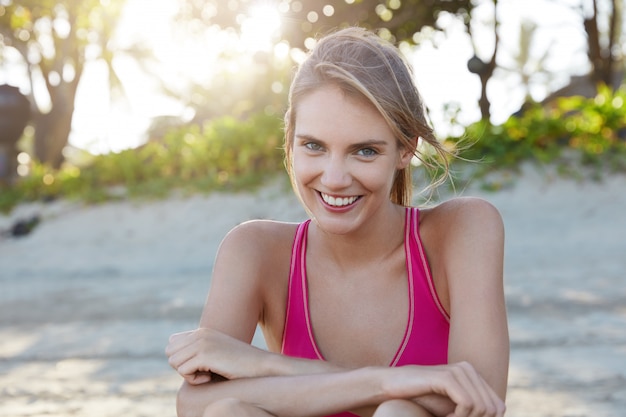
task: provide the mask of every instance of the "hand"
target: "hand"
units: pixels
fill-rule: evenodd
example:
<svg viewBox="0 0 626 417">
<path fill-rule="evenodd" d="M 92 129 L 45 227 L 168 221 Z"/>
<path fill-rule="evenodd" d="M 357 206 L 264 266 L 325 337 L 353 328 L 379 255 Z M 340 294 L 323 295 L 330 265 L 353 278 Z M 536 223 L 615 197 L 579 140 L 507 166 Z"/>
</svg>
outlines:
<svg viewBox="0 0 626 417">
<path fill-rule="evenodd" d="M 234 379 L 246 377 L 259 376 L 259 365 L 262 361 L 262 355 L 268 353 L 218 331 L 206 328 L 201 328 L 194 330 L 175 334 L 170 337 L 166 352 L 169 359 L 169 363 L 190 385 L 200 385 L 215 379 L 216 374 L 227 379 Z"/>
<path fill-rule="evenodd" d="M 454 404 L 454 408 L 447 417 L 503 417 L 505 410 L 504 403 L 493 390 L 467 361 L 454 364 L 422 367 L 418 366 L 407 366 L 395 368 L 391 368 L 391 376 L 384 386 L 386 393 L 392 398 L 405 398 L 418 397 L 430 394 L 435 394 L 449 398 Z M 420 403 L 419 398 L 415 400 Z"/>
</svg>

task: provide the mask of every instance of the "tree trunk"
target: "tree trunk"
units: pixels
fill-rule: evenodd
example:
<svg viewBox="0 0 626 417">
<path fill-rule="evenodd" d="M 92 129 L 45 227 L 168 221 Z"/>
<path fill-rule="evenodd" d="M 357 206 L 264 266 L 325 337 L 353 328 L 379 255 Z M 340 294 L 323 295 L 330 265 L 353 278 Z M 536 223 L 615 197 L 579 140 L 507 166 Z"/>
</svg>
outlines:
<svg viewBox="0 0 626 417">
<path fill-rule="evenodd" d="M 491 116 L 490 107 L 490 101 L 487 95 L 487 86 L 489 81 L 493 75 L 496 67 L 496 60 L 499 43 L 499 36 L 498 31 L 499 25 L 497 13 L 497 0 L 493 0 L 494 12 L 493 11 L 494 24 L 493 28 L 494 34 L 494 50 L 488 62 L 484 62 L 476 56 L 477 47 L 473 39 L 472 39 L 475 53 L 473 58 L 468 63 L 468 67 L 471 72 L 479 76 L 481 87 L 481 95 L 478 103 L 481 113 L 481 119 L 484 120 L 489 121 Z M 473 38 L 472 33 L 471 25 L 468 21 L 466 25 L 470 37 Z"/>
<path fill-rule="evenodd" d="M 71 128 L 73 112 L 73 106 L 67 106 L 62 104 L 56 103 L 50 112 L 45 114 L 39 114 L 35 120 L 35 126 L 34 149 L 36 158 L 41 162 L 49 165 L 55 169 L 60 168 L 65 159 L 63 154 L 63 150 L 67 144 Z"/>
<path fill-rule="evenodd" d="M 487 95 L 487 86 L 489 81 L 492 77 L 496 67 L 496 58 L 498 37 L 496 33 L 496 46 L 490 61 L 481 65 L 480 71 L 476 72 L 479 77 L 481 85 L 481 95 L 478 102 L 482 120 L 489 121 L 491 116 L 490 107 L 490 101 Z"/>
<path fill-rule="evenodd" d="M 587 35 L 588 57 L 593 67 L 591 77 L 596 83 L 601 82 L 609 86 L 613 86 L 613 76 L 615 69 L 615 59 L 612 51 L 617 42 L 622 18 L 620 6 L 617 4 L 617 0 L 610 0 L 611 10 L 609 18 L 608 43 L 606 47 L 602 47 L 598 25 L 597 4 L 597 0 L 593 0 L 593 15 L 584 19 L 584 28 Z"/>
<path fill-rule="evenodd" d="M 34 154 L 37 159 L 55 169 L 60 168 L 65 159 L 63 154 L 63 150 L 67 144 L 71 130 L 77 88 L 81 77 L 83 68 L 82 64 L 75 65 L 75 77 L 69 81 L 61 81 L 59 85 L 52 85 L 49 80 L 50 69 L 41 62 L 40 67 L 44 76 L 52 107 L 50 112 L 38 115 L 35 120 Z"/>
<path fill-rule="evenodd" d="M 479 106 L 481 114 L 481 119 L 486 121 L 490 120 L 491 113 L 490 110 L 490 101 L 487 95 L 487 85 L 489 81 L 492 76 L 495 65 L 491 65 L 487 65 L 488 68 L 492 67 L 491 70 L 488 70 L 484 73 L 480 74 L 481 90 L 481 95 L 479 101 Z M 492 59 L 491 63 L 495 64 L 495 59 Z"/>
<path fill-rule="evenodd" d="M 74 104 L 77 88 L 79 78 L 81 74 L 77 73 L 75 79 L 67 83 L 63 82 L 59 85 L 54 87 L 48 85 L 48 89 L 52 106 L 51 110 L 47 113 L 43 114 L 38 114 L 35 120 L 34 151 L 35 156 L 39 161 L 55 169 L 60 168 L 65 159 L 63 153 L 64 148 L 67 144 L 71 130 L 74 108 Z"/>
<path fill-rule="evenodd" d="M 68 142 L 71 129 L 77 89 L 84 67 L 84 49 L 77 34 L 77 10 L 69 9 L 68 14 L 69 32 L 67 36 L 61 37 L 53 30 L 53 39 L 56 55 L 49 60 L 44 57 L 39 63 L 39 68 L 45 82 L 52 106 L 50 112 L 38 115 L 35 121 L 34 153 L 37 159 L 55 169 L 60 168 L 65 159 L 63 151 Z M 74 74 L 71 79 L 65 79 L 61 76 L 64 71 L 64 67 L 69 64 L 73 66 Z M 57 84 L 52 82 L 51 76 L 54 71 L 60 79 Z"/>
</svg>

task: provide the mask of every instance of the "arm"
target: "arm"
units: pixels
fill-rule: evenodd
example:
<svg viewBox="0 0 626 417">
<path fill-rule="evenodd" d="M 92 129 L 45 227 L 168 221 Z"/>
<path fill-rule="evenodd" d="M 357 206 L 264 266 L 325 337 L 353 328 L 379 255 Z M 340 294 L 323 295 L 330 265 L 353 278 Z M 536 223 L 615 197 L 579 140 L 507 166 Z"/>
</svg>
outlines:
<svg viewBox="0 0 626 417">
<path fill-rule="evenodd" d="M 247 226 L 231 233 L 222 244 L 216 263 L 211 291 L 202 317 L 200 329 L 173 336 L 168 350 L 169 362 L 187 379 L 179 393 L 178 404 L 179 415 L 200 415 L 207 405 L 222 398 L 233 397 L 254 404 L 277 415 L 290 415 L 289 404 L 298 406 L 297 414 L 302 415 L 336 412 L 366 405 L 376 405 L 387 399 L 422 397 L 451 398 L 454 404 L 446 410 L 454 410 L 455 404 L 462 409 L 471 408 L 482 401 L 471 380 L 476 378 L 471 368 L 463 364 L 440 367 L 415 367 L 351 370 L 342 369 L 326 362 L 295 359 L 263 351 L 249 346 L 257 321 L 272 314 L 265 308 L 267 293 L 277 293 L 276 288 L 260 281 L 260 277 L 276 275 L 275 271 L 267 271 L 267 254 L 260 250 L 253 233 L 243 233 L 252 226 Z M 223 375 L 232 380 L 207 384 L 210 371 Z M 272 235 L 265 230 L 262 234 L 264 244 L 271 246 Z"/>
<path fill-rule="evenodd" d="M 473 385 L 466 382 L 476 377 L 472 367 L 465 364 L 426 367 L 408 366 L 394 368 L 384 367 L 369 367 L 346 371 L 293 376 L 243 378 L 199 385 L 192 385 L 185 383 L 179 393 L 177 407 L 179 416 L 200 416 L 209 404 L 225 398 L 237 398 L 238 400 L 278 417 L 297 415 L 301 417 L 326 415 L 351 410 L 361 415 L 371 415 L 376 406 L 395 402 L 391 400 L 407 400 L 433 394 L 450 398 L 455 405 L 446 415 L 471 416 L 503 416 L 504 408 L 487 408 Z M 424 415 L 422 407 L 416 407 L 413 411 Z"/>
<path fill-rule="evenodd" d="M 234 398 L 263 410 L 275 416 L 318 416 L 336 413 L 344 410 L 353 409 L 382 402 L 384 396 L 375 380 L 376 369 L 360 369 L 346 372 L 323 373 L 312 375 L 244 378 L 200 385 L 192 385 L 185 383 L 179 392 L 177 404 L 178 417 L 194 417 L 201 416 L 208 405 L 225 398 Z"/>
<path fill-rule="evenodd" d="M 471 364 L 491 389 L 504 401 L 506 392 L 509 354 L 509 344 L 503 282 L 504 228 L 500 214 L 493 206 L 484 200 L 473 198 L 459 198 L 442 204 L 429 213 L 429 245 L 427 249 L 433 256 L 429 257 L 440 299 L 450 314 L 450 332 L 448 352 L 449 363 L 467 362 Z M 446 403 L 449 410 L 452 406 L 449 400 L 428 398 L 416 400 L 430 410 L 446 411 Z"/>
<path fill-rule="evenodd" d="M 205 350 L 211 353 L 212 363 L 237 364 L 228 358 L 238 359 L 238 366 L 229 370 L 221 369 L 217 372 L 230 379 L 261 376 L 295 375 L 338 371 L 342 369 L 326 362 L 289 358 L 274 352 L 280 351 L 284 322 L 292 244 L 295 232 L 295 225 L 278 224 L 271 222 L 255 221 L 238 226 L 229 233 L 220 246 L 213 271 L 211 287 L 200 321 L 200 329 L 210 329 L 214 331 L 200 331 L 197 338 L 204 338 Z M 265 337 L 272 353 L 249 346 L 258 323 L 263 324 Z M 194 366 L 201 366 L 201 362 L 196 362 Z"/>
<path fill-rule="evenodd" d="M 500 214 L 493 206 L 484 200 L 473 198 L 457 198 L 428 211 L 428 221 L 424 215 L 421 229 L 428 253 L 438 295 L 444 306 L 451 316 L 448 352 L 448 363 L 469 363 L 480 377 L 477 383 L 486 385 L 485 391 L 497 394 L 495 401 L 502 404 L 505 397 L 508 371 L 509 343 L 503 285 L 504 230 Z M 447 415 L 455 406 L 449 398 L 431 395 L 418 398 L 414 400 L 435 415 Z"/>
<path fill-rule="evenodd" d="M 449 362 L 467 361 L 472 364 L 492 389 L 504 400 L 506 395 L 509 360 L 509 341 L 503 283 L 504 229 L 500 214 L 492 205 L 482 199 L 460 199 L 458 207 L 451 207 L 456 213 L 450 223 L 454 236 L 450 238 L 443 252 L 449 297 L 451 321 L 449 345 Z"/>
<path fill-rule="evenodd" d="M 294 359 L 257 349 L 249 345 L 258 322 L 269 323 L 270 339 L 272 331 L 280 337 L 282 329 L 272 328 L 272 323 L 284 323 L 284 301 L 286 294 L 291 249 L 295 228 L 268 222 L 252 222 L 237 227 L 228 234 L 220 246 L 213 271 L 211 287 L 200 323 L 200 329 L 172 336 L 167 351 L 170 363 L 186 380 L 179 392 L 178 410 L 180 415 L 201 415 L 204 407 L 214 401 L 226 397 L 236 397 L 254 402 L 255 398 L 247 396 L 259 392 L 277 394 L 268 397 L 284 398 L 282 390 L 286 389 L 297 404 L 312 395 L 321 404 L 325 403 L 324 396 L 329 394 L 326 385 L 340 376 L 335 374 L 330 381 L 324 381 L 325 388 L 319 393 L 315 393 L 316 379 L 312 379 L 310 387 L 303 392 L 295 391 L 294 386 L 279 379 L 255 378 L 277 375 L 292 375 L 333 373 L 340 370 L 325 362 Z M 212 371 L 232 381 L 205 384 L 211 380 Z M 306 386 L 300 380 L 297 387 Z M 266 402 L 272 398 L 260 398 Z"/>
<path fill-rule="evenodd" d="M 447 416 L 457 409 L 466 410 L 480 409 L 491 410 L 491 414 L 477 415 L 497 415 L 499 403 L 495 394 L 491 391 L 469 363 L 426 367 L 408 366 L 398 368 L 372 367 L 350 370 L 322 361 L 292 358 L 262 350 L 211 329 L 201 328 L 193 331 L 173 335 L 167 350 L 171 365 L 188 380 L 179 391 L 179 415 L 199 415 L 208 404 L 226 397 L 234 397 L 279 416 L 292 414 L 289 404 L 301 406 L 303 399 L 316 399 L 298 412 L 327 413 L 349 410 L 358 415 L 371 415 L 376 406 L 385 401 L 397 399 L 414 399 L 417 404 L 437 416 Z M 201 379 L 196 376 L 198 369 L 202 370 Z M 219 375 L 210 377 L 209 372 Z"/>
</svg>

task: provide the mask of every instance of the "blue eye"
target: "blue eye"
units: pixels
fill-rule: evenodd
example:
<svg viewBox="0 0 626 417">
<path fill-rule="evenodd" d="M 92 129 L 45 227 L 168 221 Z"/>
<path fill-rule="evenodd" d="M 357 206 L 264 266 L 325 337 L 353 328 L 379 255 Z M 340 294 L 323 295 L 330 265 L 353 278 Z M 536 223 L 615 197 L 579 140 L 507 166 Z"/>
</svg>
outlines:
<svg viewBox="0 0 626 417">
<path fill-rule="evenodd" d="M 358 151 L 357 154 L 362 155 L 360 156 L 370 157 L 378 155 L 378 152 L 375 150 L 371 148 L 363 148 Z"/>
<path fill-rule="evenodd" d="M 319 143 L 312 142 L 308 142 L 303 145 L 306 147 L 306 148 L 314 151 L 318 151 L 322 149 L 321 145 L 317 144 Z"/>
</svg>

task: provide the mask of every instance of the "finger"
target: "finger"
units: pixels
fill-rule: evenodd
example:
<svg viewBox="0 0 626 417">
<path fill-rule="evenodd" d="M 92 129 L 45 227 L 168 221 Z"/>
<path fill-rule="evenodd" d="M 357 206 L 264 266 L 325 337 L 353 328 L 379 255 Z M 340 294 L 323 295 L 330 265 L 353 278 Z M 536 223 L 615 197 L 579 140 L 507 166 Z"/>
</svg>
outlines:
<svg viewBox="0 0 626 417">
<path fill-rule="evenodd" d="M 192 330 L 174 333 L 170 335 L 169 340 L 171 342 L 175 340 L 177 340 L 188 337 L 193 334 L 198 330 L 196 329 Z"/>
<path fill-rule="evenodd" d="M 472 375 L 473 369 L 470 364 L 460 363 L 454 365 L 452 372 L 456 381 L 459 385 L 463 393 L 462 399 L 456 403 L 455 411 L 454 415 L 457 417 L 476 417 L 482 415 L 479 413 L 484 413 L 486 406 L 477 386 L 477 382 Z"/>
<path fill-rule="evenodd" d="M 170 343 L 166 346 L 165 351 L 166 356 L 170 357 L 174 355 L 185 348 L 190 345 L 189 341 L 185 340 L 179 340 L 174 342 Z"/>
<path fill-rule="evenodd" d="M 472 366 L 468 364 L 464 364 L 464 368 L 466 371 L 468 376 L 471 380 L 476 388 L 478 393 L 482 399 L 484 406 L 485 406 L 484 411 L 480 408 L 478 415 L 481 416 L 485 415 L 490 416 L 502 416 L 504 413 L 504 403 L 495 392 L 492 388 Z"/>
<path fill-rule="evenodd" d="M 465 387 L 471 399 L 471 403 L 469 405 L 469 409 L 462 409 L 463 413 L 467 412 L 469 417 L 495 416 L 498 409 L 495 396 L 497 397 L 491 388 L 478 373 L 471 364 L 464 362 L 458 364 L 456 376 L 461 384 Z"/>
<path fill-rule="evenodd" d="M 194 332 L 192 331 L 188 331 L 190 332 L 175 333 L 169 337 L 167 345 L 165 349 L 165 353 L 169 356 L 174 352 L 178 351 L 182 347 L 189 344 Z"/>
<path fill-rule="evenodd" d="M 207 383 L 211 381 L 211 375 L 210 373 L 198 372 L 198 373 L 191 375 L 186 375 L 182 377 L 191 385 L 199 385 Z"/>
<path fill-rule="evenodd" d="M 196 334 L 198 330 L 189 331 L 177 333 L 171 335 L 168 340 L 168 346 L 176 347 L 177 346 L 189 344 L 193 340 L 197 338 Z"/>
<path fill-rule="evenodd" d="M 473 401 L 473 407 L 470 416 L 473 417 L 492 416 L 495 409 L 491 398 L 487 390 L 490 389 L 484 382 L 482 378 L 470 364 L 465 362 L 460 364 L 460 367 L 462 371 L 462 377 L 466 378 L 468 384 L 470 384 Z"/>
<path fill-rule="evenodd" d="M 203 353 L 204 353 L 203 345 L 201 340 L 198 340 L 193 343 L 183 348 L 169 359 L 179 374 L 184 375 L 192 375 L 201 372 L 208 372 L 212 371 L 211 366 Z"/>
<path fill-rule="evenodd" d="M 198 355 L 199 352 L 195 343 L 191 344 L 188 344 L 180 347 L 168 357 L 168 362 L 173 368 L 177 370 L 186 363 L 191 360 Z"/>
<path fill-rule="evenodd" d="M 486 398 L 485 399 L 491 408 L 489 409 L 490 415 L 501 417 L 503 416 L 506 408 L 502 400 L 495 392 L 487 382 L 482 378 L 479 379 L 483 385 L 483 392 Z"/>
<path fill-rule="evenodd" d="M 444 396 L 450 399 L 455 405 L 455 409 L 448 417 L 468 417 L 473 403 L 473 394 L 470 392 L 472 386 L 468 386 L 467 382 L 464 383 L 464 379 L 458 375 L 462 371 L 458 369 L 456 365 L 445 365 L 440 368 L 434 376 L 437 378 L 432 379 L 434 392 L 436 394 Z"/>
<path fill-rule="evenodd" d="M 180 350 L 181 346 L 179 343 L 171 342 L 167 344 L 165 349 L 165 353 L 168 358 L 176 354 L 177 351 Z"/>
</svg>

